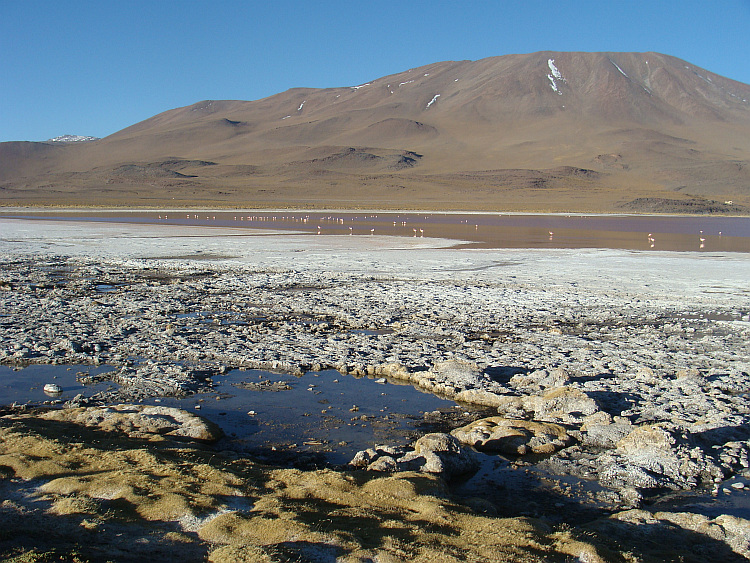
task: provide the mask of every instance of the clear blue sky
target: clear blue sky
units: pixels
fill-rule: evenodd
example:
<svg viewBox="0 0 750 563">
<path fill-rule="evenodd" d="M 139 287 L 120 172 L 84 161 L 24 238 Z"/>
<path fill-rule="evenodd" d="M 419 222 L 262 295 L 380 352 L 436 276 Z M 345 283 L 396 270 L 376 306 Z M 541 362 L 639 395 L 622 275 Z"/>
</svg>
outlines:
<svg viewBox="0 0 750 563">
<path fill-rule="evenodd" d="M 258 99 L 295 87 L 331 87 L 352 85 L 428 63 L 540 51 L 655 51 L 676 56 L 721 75 L 750 84 L 750 0 L 564 1 L 521 0 L 475 1 L 290 1 L 97 0 L 0 0 L 0 140 L 41 140 L 67 133 L 102 137 L 163 111 L 207 99 Z"/>
</svg>

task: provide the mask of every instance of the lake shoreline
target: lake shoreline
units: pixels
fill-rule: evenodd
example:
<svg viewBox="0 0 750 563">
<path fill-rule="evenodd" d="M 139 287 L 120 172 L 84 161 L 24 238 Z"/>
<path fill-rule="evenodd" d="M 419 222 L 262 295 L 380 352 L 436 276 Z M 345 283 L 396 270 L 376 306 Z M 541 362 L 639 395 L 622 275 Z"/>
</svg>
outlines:
<svg viewBox="0 0 750 563">
<path fill-rule="evenodd" d="M 440 246 L 451 240 L 456 248 L 469 249 L 527 248 L 550 249 L 583 249 L 588 248 L 680 252 L 750 252 L 750 218 L 640 215 L 624 214 L 524 214 L 392 212 L 237 211 L 184 211 L 174 212 L 134 210 L 124 211 L 73 211 L 7 215 L 0 220 L 11 221 L 144 225 L 179 228 L 191 228 L 208 232 L 220 232 L 213 229 L 232 229 L 235 235 L 282 233 L 293 235 L 354 236 L 351 240 L 364 235 L 437 240 Z"/>
</svg>

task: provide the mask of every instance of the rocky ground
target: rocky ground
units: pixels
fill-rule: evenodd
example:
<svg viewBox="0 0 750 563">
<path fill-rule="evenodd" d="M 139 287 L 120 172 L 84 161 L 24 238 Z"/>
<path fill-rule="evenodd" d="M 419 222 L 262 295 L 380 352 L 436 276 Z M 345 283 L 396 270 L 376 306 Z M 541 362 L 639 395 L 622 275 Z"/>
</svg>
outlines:
<svg viewBox="0 0 750 563">
<path fill-rule="evenodd" d="M 741 497 L 750 486 L 748 413 L 750 406 L 750 262 L 746 255 L 601 251 L 450 250 L 443 241 L 342 237 L 239 236 L 227 229 L 207 236 L 176 228 L 95 226 L 81 232 L 65 225 L 24 231 L 22 221 L 0 224 L 0 311 L 0 363 L 19 366 L 31 363 L 106 364 L 113 369 L 96 377 L 119 384 L 118 388 L 64 405 L 73 413 L 102 404 L 135 403 L 148 397 L 181 396 L 212 389 L 214 377 L 240 366 L 298 373 L 333 368 L 346 373 L 405 380 L 425 390 L 491 410 L 468 419 L 425 416 L 425 432 L 439 432 L 408 449 L 383 446 L 359 453 L 348 469 L 307 471 L 265 467 L 199 446 L 173 446 L 159 429 L 117 441 L 117 429 L 75 430 L 73 438 L 58 431 L 80 426 L 80 419 L 53 420 L 30 409 L 12 409 L 3 416 L 4 519 L 25 515 L 35 525 L 50 518 L 66 529 L 121 529 L 124 518 L 111 503 L 128 502 L 131 525 L 168 555 L 179 544 L 197 560 L 209 553 L 214 560 L 427 560 L 674 560 L 741 560 L 750 554 L 750 524 L 738 510 L 715 513 L 668 504 L 669 499 L 698 492 L 717 499 Z M 551 485 L 526 491 L 479 468 L 488 453 L 503 462 L 503 474 L 544 474 Z M 183 476 L 155 489 L 162 476 L 131 484 L 144 457 Z M 458 495 L 457 477 L 478 470 L 488 489 Z M 83 541 L 63 548 L 83 560 L 105 557 L 107 534 L 95 553 Z M 135 492 L 102 494 L 92 472 Z M 29 556 L 35 539 L 16 547 L 6 534 L 4 552 Z M 178 503 L 163 514 L 146 507 L 163 495 Z M 215 474 L 216 492 L 203 492 L 199 467 Z M 365 513 L 378 512 L 377 538 L 366 536 Z M 591 484 L 587 500 L 564 483 Z M 102 465 L 102 452 L 131 460 Z M 263 531 L 264 521 L 274 519 L 290 524 Z M 310 524 L 329 513 L 326 527 Z M 55 545 L 39 545 L 40 553 L 51 553 Z M 575 506 L 585 500 L 595 512 Z M 192 527 L 174 523 L 194 518 Z"/>
</svg>

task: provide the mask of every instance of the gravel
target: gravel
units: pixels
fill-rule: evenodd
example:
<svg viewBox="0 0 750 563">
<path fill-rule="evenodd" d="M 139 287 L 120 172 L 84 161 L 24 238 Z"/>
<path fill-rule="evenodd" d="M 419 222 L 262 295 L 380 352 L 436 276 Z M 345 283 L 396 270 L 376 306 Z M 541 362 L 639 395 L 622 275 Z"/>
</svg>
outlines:
<svg viewBox="0 0 750 563">
<path fill-rule="evenodd" d="M 85 400 L 91 404 L 133 401 L 159 396 L 183 396 L 212 388 L 212 377 L 239 366 L 295 373 L 333 368 L 343 373 L 405 379 L 422 388 L 460 401 L 492 406 L 504 417 L 563 425 L 576 443 L 536 463 L 558 474 L 584 475 L 619 493 L 624 504 L 637 505 L 641 498 L 663 491 L 702 488 L 748 470 L 750 397 L 750 261 L 746 254 L 637 252 L 613 250 L 457 250 L 450 241 L 367 236 L 347 237 L 305 236 L 220 229 L 106 224 L 83 224 L 6 220 L 0 224 L 0 363 L 13 366 L 35 363 L 112 365 L 113 371 L 96 376 L 121 386 Z"/>
</svg>

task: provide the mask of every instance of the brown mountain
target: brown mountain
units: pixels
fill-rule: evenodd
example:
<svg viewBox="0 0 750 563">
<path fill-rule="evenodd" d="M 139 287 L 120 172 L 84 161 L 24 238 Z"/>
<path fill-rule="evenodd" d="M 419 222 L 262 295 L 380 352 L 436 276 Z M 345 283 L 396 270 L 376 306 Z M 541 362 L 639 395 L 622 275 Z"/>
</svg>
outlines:
<svg viewBox="0 0 750 563">
<path fill-rule="evenodd" d="M 297 88 L 257 101 L 206 101 L 162 113 L 100 140 L 77 143 L 0 143 L 0 203 L 7 204 L 183 205 L 481 209 L 543 211 L 666 211 L 747 213 L 750 208 L 750 86 L 717 75 L 676 58 L 656 53 L 593 53 L 543 52 L 470 61 L 436 63 L 351 87 L 319 89 Z"/>
</svg>

